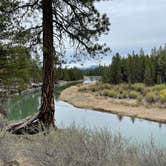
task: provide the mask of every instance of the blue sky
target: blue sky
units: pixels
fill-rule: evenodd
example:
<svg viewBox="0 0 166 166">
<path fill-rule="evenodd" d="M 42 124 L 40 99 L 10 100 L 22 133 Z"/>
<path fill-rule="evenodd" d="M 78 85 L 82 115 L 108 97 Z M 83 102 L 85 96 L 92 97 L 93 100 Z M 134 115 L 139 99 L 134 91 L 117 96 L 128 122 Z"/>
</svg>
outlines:
<svg viewBox="0 0 166 166">
<path fill-rule="evenodd" d="M 110 31 L 108 35 L 101 38 L 101 42 L 106 42 L 111 48 L 113 53 L 119 52 L 123 55 L 126 55 L 134 50 L 137 52 L 142 48 L 144 49 L 146 53 L 149 53 L 152 47 L 156 46 L 157 47 L 166 43 L 166 0 L 113 0 L 111 1 L 105 1 L 96 3 L 96 6 L 101 13 L 105 13 L 109 16 L 111 24 Z M 111 62 L 111 56 L 106 58 L 102 62 L 102 64 L 107 64 Z M 90 61 L 85 64 L 87 65 L 91 65 L 99 63 L 99 61 L 94 62 Z"/>
</svg>

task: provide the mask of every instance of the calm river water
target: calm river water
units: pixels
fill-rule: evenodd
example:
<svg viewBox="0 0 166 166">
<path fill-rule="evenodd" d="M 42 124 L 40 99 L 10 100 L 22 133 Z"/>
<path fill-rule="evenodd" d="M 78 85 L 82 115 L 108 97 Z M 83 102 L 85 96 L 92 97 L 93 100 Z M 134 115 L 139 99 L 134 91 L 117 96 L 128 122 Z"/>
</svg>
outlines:
<svg viewBox="0 0 166 166">
<path fill-rule="evenodd" d="M 109 130 L 113 133 L 119 133 L 123 136 L 135 143 L 135 142 L 142 143 L 148 143 L 152 140 L 159 146 L 166 147 L 166 124 L 163 124 L 135 118 L 125 117 L 120 116 L 112 114 L 95 111 L 87 109 L 83 109 L 77 108 L 65 102 L 57 100 L 56 101 L 56 114 L 55 112 L 56 125 L 59 127 L 67 127 L 73 124 L 77 125 L 81 127 L 85 127 L 93 129 L 100 129 L 105 128 Z M 40 103 L 40 93 L 35 93 L 33 94 L 19 96 L 15 98 L 8 101 L 9 120 L 18 120 L 26 117 L 33 114 L 39 109 Z"/>
</svg>

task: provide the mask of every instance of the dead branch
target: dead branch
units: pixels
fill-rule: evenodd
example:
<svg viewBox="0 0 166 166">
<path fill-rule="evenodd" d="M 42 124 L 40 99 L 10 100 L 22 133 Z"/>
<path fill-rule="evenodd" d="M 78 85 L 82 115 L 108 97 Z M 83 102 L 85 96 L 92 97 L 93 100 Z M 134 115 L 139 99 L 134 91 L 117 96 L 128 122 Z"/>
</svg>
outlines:
<svg viewBox="0 0 166 166">
<path fill-rule="evenodd" d="M 39 112 L 37 113 L 32 117 L 29 117 L 18 122 L 13 123 L 9 125 L 6 127 L 6 131 L 7 131 L 13 134 L 35 134 L 41 131 L 43 131 L 43 127 L 38 117 L 39 117 Z"/>
</svg>

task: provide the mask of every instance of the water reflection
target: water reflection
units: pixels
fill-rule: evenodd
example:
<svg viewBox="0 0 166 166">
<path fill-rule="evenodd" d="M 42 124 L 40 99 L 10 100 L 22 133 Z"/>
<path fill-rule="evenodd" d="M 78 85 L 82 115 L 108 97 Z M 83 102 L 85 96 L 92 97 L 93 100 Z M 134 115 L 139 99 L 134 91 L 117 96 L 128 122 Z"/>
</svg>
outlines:
<svg viewBox="0 0 166 166">
<path fill-rule="evenodd" d="M 22 119 L 28 116 L 32 115 L 39 110 L 40 102 L 40 97 L 39 93 L 34 93 L 34 94 L 19 96 L 18 96 L 14 99 L 9 99 L 8 104 L 7 102 L 8 112 L 8 116 L 9 120 L 17 120 Z"/>
<path fill-rule="evenodd" d="M 120 123 L 123 119 L 123 116 L 121 115 L 117 115 L 117 116 L 119 120 Z"/>
<path fill-rule="evenodd" d="M 130 117 L 131 120 L 134 125 L 135 119 L 135 117 Z"/>
<path fill-rule="evenodd" d="M 128 138 L 133 138 L 134 140 L 138 140 L 141 142 L 149 142 L 152 135 L 154 139 L 155 139 L 157 143 L 165 146 L 166 148 L 166 143 L 165 139 L 166 135 L 166 126 L 165 124 L 153 122 L 145 120 L 117 115 L 85 109 L 83 109 L 77 108 L 65 102 L 60 101 L 56 100 L 56 110 L 55 114 L 56 124 L 59 127 L 65 126 L 69 126 L 74 123 L 82 127 L 87 127 L 100 129 L 101 128 L 106 128 L 110 129 L 113 133 L 119 132 L 124 136 Z M 40 94 L 38 93 L 33 93 L 35 94 L 21 96 L 14 99 L 8 101 L 9 115 L 9 119 L 12 120 L 16 120 L 21 119 L 33 114 L 34 113 L 39 110 L 40 104 Z"/>
<path fill-rule="evenodd" d="M 159 128 L 162 128 L 162 124 L 160 122 L 159 124 Z"/>
</svg>

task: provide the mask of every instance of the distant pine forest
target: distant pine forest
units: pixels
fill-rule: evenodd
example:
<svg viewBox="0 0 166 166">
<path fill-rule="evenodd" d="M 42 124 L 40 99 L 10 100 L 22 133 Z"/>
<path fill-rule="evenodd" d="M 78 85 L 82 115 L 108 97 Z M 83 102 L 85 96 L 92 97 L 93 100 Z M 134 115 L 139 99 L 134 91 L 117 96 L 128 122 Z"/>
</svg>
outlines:
<svg viewBox="0 0 166 166">
<path fill-rule="evenodd" d="M 69 69 L 63 69 L 61 72 L 59 68 L 56 71 L 56 77 L 57 75 L 60 79 L 69 80 L 74 80 L 82 78 L 83 75 L 96 76 L 94 75 L 102 76 L 103 82 L 108 83 L 116 84 L 123 83 L 144 83 L 147 85 L 161 84 L 166 83 L 166 46 L 164 47 L 160 47 L 159 49 L 153 48 L 150 55 L 145 54 L 142 48 L 138 54 L 137 54 L 133 52 L 133 53 L 123 57 L 118 53 L 112 57 L 112 63 L 108 66 L 99 66 L 95 68 L 91 69 L 81 70 L 75 68 Z"/>
<path fill-rule="evenodd" d="M 133 53 L 126 56 L 122 56 L 117 52 L 112 58 L 112 63 L 107 66 L 98 66 L 94 68 L 84 69 L 85 70 L 74 67 L 75 68 L 63 68 L 55 66 L 55 78 L 56 78 L 55 82 L 58 80 L 63 80 L 70 81 L 83 79 L 83 75 L 96 76 L 102 76 L 102 81 L 105 83 L 119 84 L 120 83 L 144 83 L 147 85 L 161 84 L 166 83 L 166 46 L 162 47 L 160 45 L 159 49 L 153 48 L 150 54 L 148 55 L 144 53 L 142 48 L 139 53 Z M 40 59 L 39 55 L 34 55 L 32 59 L 29 51 L 25 47 L 19 46 L 14 47 L 4 46 L 0 45 L 0 83 L 10 86 L 12 84 L 16 83 L 20 85 L 20 89 L 24 89 L 28 83 L 33 82 L 42 82 L 42 65 L 43 64 L 39 63 Z"/>
</svg>

